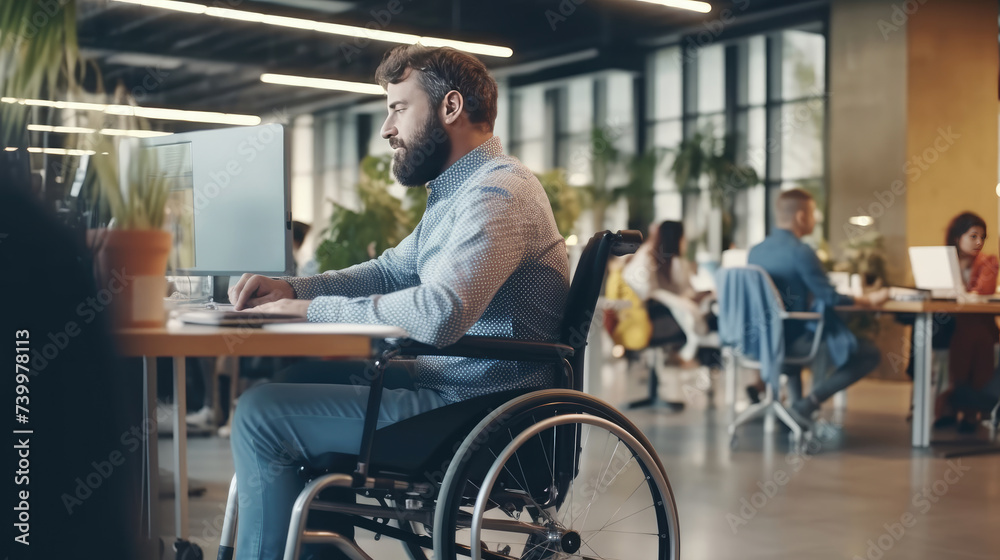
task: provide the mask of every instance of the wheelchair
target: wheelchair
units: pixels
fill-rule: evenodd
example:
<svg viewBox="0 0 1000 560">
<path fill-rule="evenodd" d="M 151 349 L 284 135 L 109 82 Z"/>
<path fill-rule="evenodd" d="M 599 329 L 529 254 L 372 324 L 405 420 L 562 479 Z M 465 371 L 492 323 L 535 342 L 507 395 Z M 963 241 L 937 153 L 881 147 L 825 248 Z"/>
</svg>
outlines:
<svg viewBox="0 0 1000 560">
<path fill-rule="evenodd" d="M 375 360 L 360 455 L 345 458 L 357 468 L 305 473 L 309 481 L 294 503 L 283 559 L 296 560 L 304 543 L 322 543 L 337 548 L 347 559 L 372 560 L 349 536 L 306 527 L 309 512 L 336 512 L 352 526 L 397 540 L 412 560 L 441 559 L 537 560 L 569 558 L 602 559 L 679 559 L 679 527 L 675 502 L 664 468 L 647 438 L 614 407 L 583 392 L 584 352 L 609 256 L 632 254 L 643 240 L 639 231 L 595 233 L 583 251 L 568 294 L 559 344 L 466 335 L 452 346 L 438 348 L 409 340 L 385 341 Z M 454 403 L 376 430 L 383 372 L 389 360 L 401 356 L 432 355 L 541 362 L 560 365 L 563 373 L 559 388 L 496 393 Z M 233 559 L 238 501 L 235 476 L 230 487 L 218 559 Z M 379 505 L 343 500 L 343 492 L 374 500 Z"/>
</svg>

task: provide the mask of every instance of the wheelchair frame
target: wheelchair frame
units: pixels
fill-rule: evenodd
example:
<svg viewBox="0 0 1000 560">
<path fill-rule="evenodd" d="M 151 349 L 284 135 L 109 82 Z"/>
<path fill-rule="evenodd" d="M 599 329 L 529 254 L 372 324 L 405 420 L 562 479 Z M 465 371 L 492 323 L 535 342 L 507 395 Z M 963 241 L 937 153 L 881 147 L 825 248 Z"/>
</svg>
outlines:
<svg viewBox="0 0 1000 560">
<path fill-rule="evenodd" d="M 391 359 L 401 356 L 453 356 L 486 359 L 528 361 L 563 365 L 563 388 L 535 391 L 510 399 L 491 411 L 464 439 L 455 456 L 477 451 L 479 437 L 501 414 L 517 414 L 531 406 L 545 406 L 560 402 L 580 409 L 578 413 L 553 415 L 518 432 L 499 457 L 507 458 L 517 450 L 517 444 L 545 430 L 575 422 L 602 427 L 627 444 L 634 456 L 641 455 L 643 473 L 660 498 L 656 513 L 658 525 L 669 528 L 659 538 L 669 540 L 658 548 L 671 560 L 679 558 L 679 529 L 674 499 L 663 468 L 648 439 L 615 408 L 582 392 L 584 351 L 608 256 L 632 254 L 641 242 L 641 234 L 635 231 L 611 232 L 605 231 L 594 234 L 578 264 L 577 275 L 588 274 L 588 278 L 574 278 L 567 301 L 560 344 L 467 335 L 454 344 L 440 349 L 408 339 L 382 342 L 374 365 L 361 445 L 353 473 L 327 473 L 311 479 L 296 499 L 292 512 L 283 560 L 297 560 L 303 543 L 322 543 L 334 546 L 350 559 L 372 560 L 353 540 L 335 532 L 306 530 L 309 510 L 349 514 L 352 526 L 401 541 L 412 558 L 426 558 L 422 549 L 433 549 L 435 557 L 441 557 L 443 531 L 433 530 L 433 537 L 415 533 L 412 522 L 435 528 L 444 523 L 443 509 L 438 507 L 444 493 L 454 498 L 454 484 L 464 484 L 461 461 L 450 461 L 442 482 L 406 480 L 406 474 L 378 473 L 371 475 L 371 462 L 385 369 Z M 553 536 L 550 528 L 514 519 L 482 519 L 490 493 L 504 463 L 497 457 L 486 476 L 491 484 L 483 484 L 476 497 L 473 515 L 456 509 L 454 525 L 472 529 L 472 542 L 478 542 L 481 528 L 536 535 L 559 541 L 560 551 L 579 546 L 579 536 L 571 531 Z M 231 560 L 234 553 L 238 499 L 236 475 L 230 485 L 218 560 Z M 330 502 L 316 498 L 327 488 L 351 488 L 359 495 L 377 500 L 379 505 Z M 454 552 L 474 559 L 511 560 L 509 555 L 453 542 Z M 577 477 L 575 458 L 569 477 L 557 480 L 553 467 L 553 481 L 560 489 Z M 562 490 L 550 489 L 550 501 L 535 505 L 541 510 L 561 498 Z M 577 458 L 584 447 L 573 438 Z M 587 267 L 600 272 L 592 275 Z"/>
</svg>

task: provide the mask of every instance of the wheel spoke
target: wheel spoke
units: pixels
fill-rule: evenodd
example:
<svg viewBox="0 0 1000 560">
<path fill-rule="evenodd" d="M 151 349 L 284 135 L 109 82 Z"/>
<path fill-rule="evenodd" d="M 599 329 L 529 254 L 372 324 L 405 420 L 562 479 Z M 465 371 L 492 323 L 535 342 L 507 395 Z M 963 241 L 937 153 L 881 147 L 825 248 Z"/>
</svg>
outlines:
<svg viewBox="0 0 1000 560">
<path fill-rule="evenodd" d="M 483 556 L 500 560 L 632 560 L 646 553 L 650 558 L 668 558 L 676 543 L 664 535 L 672 532 L 673 500 L 668 492 L 661 497 L 662 471 L 646 452 L 653 453 L 628 426 L 614 423 L 614 416 L 601 417 L 590 412 L 589 404 L 580 403 L 580 411 L 555 403 L 525 410 L 500 426 L 499 435 L 508 430 L 507 437 L 489 437 L 490 444 L 473 450 L 476 465 L 488 466 L 492 457 L 492 487 L 483 486 L 481 480 L 466 478 L 466 483 L 448 487 L 450 499 L 455 503 L 450 518 L 455 525 L 441 527 L 447 557 L 457 552 L 448 543 L 468 544 L 471 531 L 477 533 Z M 470 492 L 488 491 L 488 508 L 473 527 L 468 516 L 477 509 L 465 505 Z M 519 444 L 506 446 L 504 461 L 497 461 L 505 440 Z M 572 541 L 572 553 L 561 549 Z M 544 469 L 548 469 L 548 490 L 546 495 L 546 479 Z M 591 437 L 598 429 L 605 435 Z"/>
<path fill-rule="evenodd" d="M 647 536 L 654 536 L 658 537 L 660 535 L 657 533 L 641 532 L 630 531 L 608 530 L 604 528 L 585 531 L 580 531 L 577 533 L 581 535 L 598 532 L 610 533 L 623 534 L 629 534 Z"/>
<path fill-rule="evenodd" d="M 583 512 L 578 513 L 577 515 L 571 518 L 569 524 L 566 526 L 575 526 L 577 519 L 587 511 L 589 510 L 590 504 L 586 507 Z M 605 454 L 611 434 L 606 432 L 605 440 L 602 446 L 602 454 Z M 583 452 L 581 450 L 581 454 L 585 452 L 585 447 Z M 570 510 L 570 515 L 572 515 L 572 510 Z M 595 486 L 595 494 L 596 492 L 596 484 Z M 592 505 L 592 499 L 591 502 Z"/>
<path fill-rule="evenodd" d="M 651 503 L 650 505 L 619 520 L 609 524 L 605 527 L 609 527 L 617 524 L 631 517 L 654 507 Z"/>
<path fill-rule="evenodd" d="M 588 544 L 588 543 L 584 542 L 581 546 L 585 546 L 593 552 L 593 553 L 598 556 L 596 557 L 602 560 L 608 560 L 601 555 Z"/>
<path fill-rule="evenodd" d="M 508 473 L 515 483 L 522 487 L 520 489 L 527 493 L 526 483 L 518 480 L 516 476 L 507 466 L 506 460 L 503 465 L 503 469 Z M 490 451 L 494 458 L 496 461 L 498 458 L 497 454 L 491 450 Z"/>
<path fill-rule="evenodd" d="M 488 503 L 492 503 L 495 507 L 500 508 L 500 504 L 499 504 L 491 498 L 487 497 Z M 477 493 L 481 490 L 480 487 L 471 481 L 467 482 L 474 487 L 476 489 Z"/>
<path fill-rule="evenodd" d="M 636 487 L 629 495 L 622 503 L 618 508 L 609 518 L 605 525 L 600 528 L 603 529 L 607 527 L 611 524 L 611 520 L 617 515 L 628 501 L 635 493 L 638 489 L 642 487 L 644 480 L 640 480 Z"/>
<path fill-rule="evenodd" d="M 521 463 L 520 458 L 516 450 L 514 453 L 514 458 L 516 459 L 519 469 L 521 472 L 523 484 L 522 489 L 526 494 L 530 494 L 530 491 L 528 487 L 526 474 Z M 510 429 L 507 430 L 512 440 L 514 439 Z"/>
<path fill-rule="evenodd" d="M 613 459 L 616 454 L 618 449 L 622 442 L 619 438 L 612 453 L 607 466 L 600 477 L 599 477 L 592 496 L 590 503 L 588 503 L 581 526 L 585 526 L 590 511 L 600 489 L 602 481 L 610 469 L 613 462 Z"/>
</svg>

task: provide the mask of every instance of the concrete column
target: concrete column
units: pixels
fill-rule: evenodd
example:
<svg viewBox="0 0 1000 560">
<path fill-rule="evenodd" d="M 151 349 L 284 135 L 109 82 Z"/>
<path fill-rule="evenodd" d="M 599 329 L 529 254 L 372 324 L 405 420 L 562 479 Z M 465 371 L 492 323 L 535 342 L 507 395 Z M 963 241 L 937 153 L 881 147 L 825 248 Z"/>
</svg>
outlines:
<svg viewBox="0 0 1000 560">
<path fill-rule="evenodd" d="M 829 89 L 829 238 L 833 255 L 840 255 L 843 243 L 862 230 L 848 221 L 855 216 L 871 216 L 876 220 L 872 227 L 883 235 L 889 256 L 889 275 L 893 282 L 905 281 L 906 227 L 907 220 L 904 165 L 906 160 L 907 38 L 905 30 L 886 31 L 879 27 L 878 21 L 892 17 L 891 0 L 835 0 L 831 6 L 829 49 L 830 68 Z"/>
</svg>

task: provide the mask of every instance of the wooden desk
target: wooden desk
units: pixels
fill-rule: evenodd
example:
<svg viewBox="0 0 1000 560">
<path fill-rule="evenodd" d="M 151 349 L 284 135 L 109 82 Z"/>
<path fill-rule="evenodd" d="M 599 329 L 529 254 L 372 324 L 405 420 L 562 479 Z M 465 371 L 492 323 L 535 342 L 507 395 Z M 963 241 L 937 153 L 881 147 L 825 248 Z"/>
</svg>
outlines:
<svg viewBox="0 0 1000 560">
<path fill-rule="evenodd" d="M 172 320 L 166 327 L 117 330 L 115 336 L 118 352 L 124 357 L 142 357 L 144 365 L 144 417 L 147 421 L 144 452 L 147 467 L 145 488 L 148 520 L 147 534 L 154 543 L 160 535 L 156 512 L 159 495 L 159 480 L 157 446 L 158 441 L 156 411 L 157 402 L 156 357 L 173 357 L 174 381 L 174 411 L 173 428 L 175 508 L 175 529 L 177 538 L 188 540 L 188 487 L 186 445 L 186 383 L 185 358 L 208 356 L 280 356 L 325 357 L 348 359 L 372 359 L 379 348 L 372 340 L 406 337 L 407 333 L 400 328 L 366 325 L 327 325 L 324 333 L 277 332 L 251 327 L 218 327 L 185 325 Z M 302 329 L 317 326 L 304 323 Z M 297 328 L 290 325 L 282 325 L 287 328 Z"/>
<path fill-rule="evenodd" d="M 935 314 L 977 314 L 1000 315 L 1000 302 L 964 302 L 940 300 L 919 302 L 890 301 L 877 308 L 854 306 L 836 307 L 837 312 L 912 313 L 916 315 L 913 338 L 914 378 L 912 431 L 912 447 L 925 448 L 930 446 L 933 417 L 933 394 L 931 382 L 932 340 Z"/>
</svg>

